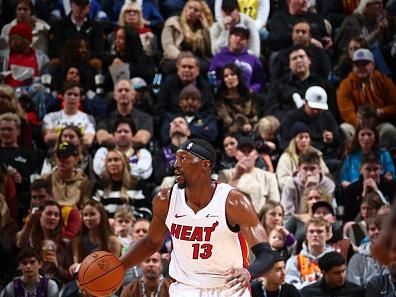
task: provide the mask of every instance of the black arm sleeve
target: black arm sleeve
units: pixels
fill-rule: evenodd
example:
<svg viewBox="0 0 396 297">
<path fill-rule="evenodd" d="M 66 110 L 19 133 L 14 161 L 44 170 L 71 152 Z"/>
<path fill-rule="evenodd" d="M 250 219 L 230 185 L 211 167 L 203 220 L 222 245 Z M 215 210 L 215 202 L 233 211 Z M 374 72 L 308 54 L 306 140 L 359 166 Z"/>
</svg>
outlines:
<svg viewBox="0 0 396 297">
<path fill-rule="evenodd" d="M 274 256 L 271 247 L 268 242 L 262 242 L 264 243 L 259 243 L 251 248 L 251 250 L 255 256 L 256 258 L 252 264 L 247 268 L 250 274 L 252 279 L 254 279 L 261 276 L 272 267 L 274 259 Z"/>
</svg>

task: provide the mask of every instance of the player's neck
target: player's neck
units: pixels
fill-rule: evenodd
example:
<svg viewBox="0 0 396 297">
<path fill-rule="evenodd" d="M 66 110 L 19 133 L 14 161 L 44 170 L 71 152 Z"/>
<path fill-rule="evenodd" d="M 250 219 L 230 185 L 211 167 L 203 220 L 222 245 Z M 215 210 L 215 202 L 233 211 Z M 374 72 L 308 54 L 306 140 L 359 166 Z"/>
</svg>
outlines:
<svg viewBox="0 0 396 297">
<path fill-rule="evenodd" d="M 210 180 L 211 181 L 206 181 L 201 183 L 197 182 L 192 185 L 189 185 L 186 189 L 186 201 L 190 208 L 194 210 L 194 211 L 198 211 L 208 205 L 211 200 L 216 188 L 216 184 Z M 207 186 L 202 186 L 204 185 L 209 185 Z"/>
</svg>

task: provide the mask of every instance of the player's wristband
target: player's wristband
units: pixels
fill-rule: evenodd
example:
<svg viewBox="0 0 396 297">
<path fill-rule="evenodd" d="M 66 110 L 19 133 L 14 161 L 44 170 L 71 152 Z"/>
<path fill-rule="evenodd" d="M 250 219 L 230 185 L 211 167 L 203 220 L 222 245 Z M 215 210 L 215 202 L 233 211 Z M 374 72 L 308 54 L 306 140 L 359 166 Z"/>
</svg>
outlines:
<svg viewBox="0 0 396 297">
<path fill-rule="evenodd" d="M 256 258 L 254 262 L 247 268 L 251 276 L 251 280 L 261 276 L 272 267 L 274 259 L 274 255 L 272 251 L 272 249 L 268 242 L 264 242 L 256 245 L 251 248 L 251 250 L 255 256 Z"/>
</svg>

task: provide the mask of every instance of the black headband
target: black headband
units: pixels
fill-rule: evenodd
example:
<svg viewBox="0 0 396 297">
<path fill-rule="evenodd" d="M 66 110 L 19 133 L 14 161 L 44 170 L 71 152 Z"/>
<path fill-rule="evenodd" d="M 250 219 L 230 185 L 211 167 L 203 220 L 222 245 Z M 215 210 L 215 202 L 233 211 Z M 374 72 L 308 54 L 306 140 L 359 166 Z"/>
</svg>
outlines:
<svg viewBox="0 0 396 297">
<path fill-rule="evenodd" d="M 184 150 L 202 159 L 210 161 L 212 165 L 214 165 L 216 160 L 216 155 L 209 151 L 205 148 L 192 140 L 188 140 L 182 144 L 179 148 L 179 149 Z"/>
</svg>

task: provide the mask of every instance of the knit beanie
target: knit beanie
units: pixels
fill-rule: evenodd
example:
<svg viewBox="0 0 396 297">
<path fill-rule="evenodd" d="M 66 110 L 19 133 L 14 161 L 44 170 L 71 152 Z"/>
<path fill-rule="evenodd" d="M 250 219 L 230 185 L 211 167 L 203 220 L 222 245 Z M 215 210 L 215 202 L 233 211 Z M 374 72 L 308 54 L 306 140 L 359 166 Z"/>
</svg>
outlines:
<svg viewBox="0 0 396 297">
<path fill-rule="evenodd" d="M 201 99 L 201 94 L 199 90 L 192 84 L 190 84 L 183 88 L 180 94 L 179 99 L 192 98 L 198 98 L 200 101 Z"/>
<path fill-rule="evenodd" d="M 32 28 L 26 23 L 19 23 L 12 27 L 9 33 L 10 36 L 15 34 L 23 37 L 27 39 L 31 42 L 32 42 Z"/>
<path fill-rule="evenodd" d="M 304 122 L 298 121 L 293 124 L 290 130 L 290 134 L 289 132 L 290 139 L 292 139 L 298 135 L 298 134 L 303 133 L 310 133 L 310 129 Z"/>
</svg>

